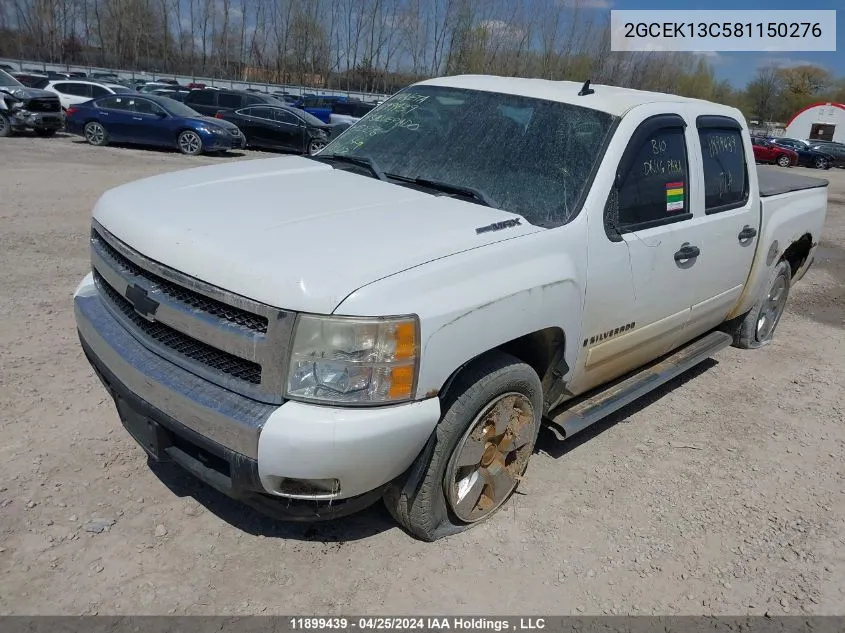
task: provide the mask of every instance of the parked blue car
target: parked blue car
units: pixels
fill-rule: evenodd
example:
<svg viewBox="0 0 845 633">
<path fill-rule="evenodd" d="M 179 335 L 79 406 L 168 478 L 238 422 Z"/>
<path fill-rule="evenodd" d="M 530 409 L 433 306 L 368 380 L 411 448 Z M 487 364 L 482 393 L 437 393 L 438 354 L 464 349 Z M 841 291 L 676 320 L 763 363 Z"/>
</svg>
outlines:
<svg viewBox="0 0 845 633">
<path fill-rule="evenodd" d="M 243 148 L 246 142 L 244 136 L 236 125 L 224 120 L 203 116 L 180 102 L 164 97 L 149 95 L 124 95 L 118 94 L 99 98 L 68 108 L 66 115 L 66 128 L 68 132 L 82 136 L 92 145 L 103 146 L 110 142 L 177 148 L 184 154 L 191 155 Z"/>
<path fill-rule="evenodd" d="M 330 116 L 333 110 L 333 105 L 337 103 L 342 103 L 348 101 L 348 98 L 344 96 L 323 96 L 305 95 L 295 102 L 293 106 L 306 111 L 326 123 L 330 123 Z"/>
</svg>

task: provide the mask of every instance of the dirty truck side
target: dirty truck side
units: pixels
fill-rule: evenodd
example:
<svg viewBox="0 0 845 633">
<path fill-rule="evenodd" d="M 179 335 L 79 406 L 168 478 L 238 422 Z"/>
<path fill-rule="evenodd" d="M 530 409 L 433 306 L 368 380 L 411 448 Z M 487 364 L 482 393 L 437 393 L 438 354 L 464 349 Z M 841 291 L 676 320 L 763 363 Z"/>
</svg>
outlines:
<svg viewBox="0 0 845 633">
<path fill-rule="evenodd" d="M 495 514 L 523 478 L 542 424 L 564 440 L 729 345 L 751 350 L 771 342 L 791 288 L 811 266 L 826 212 L 827 184 L 824 180 L 777 176 L 755 167 L 748 127 L 738 110 L 710 103 L 607 86 L 463 75 L 414 84 L 379 106 L 315 156 L 245 161 L 172 173 L 124 185 L 105 194 L 94 208 L 90 243 L 92 270 L 74 294 L 76 321 L 85 354 L 114 400 L 121 422 L 154 460 L 173 460 L 211 486 L 283 520 L 315 520 L 344 516 L 382 499 L 399 524 L 425 541 L 459 532 Z"/>
</svg>

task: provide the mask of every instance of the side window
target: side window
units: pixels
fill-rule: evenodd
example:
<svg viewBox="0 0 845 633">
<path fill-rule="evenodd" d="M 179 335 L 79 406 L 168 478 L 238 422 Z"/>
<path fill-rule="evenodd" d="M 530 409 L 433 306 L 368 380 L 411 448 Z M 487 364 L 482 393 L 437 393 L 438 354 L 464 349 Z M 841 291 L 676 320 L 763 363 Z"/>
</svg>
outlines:
<svg viewBox="0 0 845 633">
<path fill-rule="evenodd" d="M 152 115 L 157 114 L 163 111 L 158 105 L 145 99 L 134 99 L 134 112 L 142 114 L 148 114 Z"/>
<path fill-rule="evenodd" d="M 93 85 L 90 86 L 91 90 L 91 95 L 95 98 L 113 93 L 101 86 Z"/>
<path fill-rule="evenodd" d="M 187 102 L 199 105 L 209 105 L 213 106 L 215 103 L 215 92 L 208 90 L 199 90 L 190 92 L 186 100 Z"/>
<path fill-rule="evenodd" d="M 122 111 L 131 110 L 129 101 L 126 97 L 112 96 L 112 97 L 104 98 L 97 100 L 97 107 L 105 109 Z"/>
<path fill-rule="evenodd" d="M 617 234 L 688 219 L 690 215 L 688 184 L 688 160 L 683 119 L 676 115 L 662 115 L 645 121 L 633 136 L 620 164 L 615 186 L 608 201 L 605 218 L 609 236 L 611 228 Z"/>
<path fill-rule="evenodd" d="M 274 119 L 272 109 L 265 107 L 250 107 L 245 112 L 250 116 L 273 121 L 272 120 Z"/>
<path fill-rule="evenodd" d="M 219 107 L 224 108 L 237 108 L 241 106 L 241 96 L 237 94 L 229 93 L 220 93 L 218 96 L 218 103 Z"/>
<path fill-rule="evenodd" d="M 89 85 L 76 83 L 62 83 L 55 86 L 56 90 L 60 92 L 68 95 L 86 97 L 90 96 Z"/>
<path fill-rule="evenodd" d="M 273 109 L 273 114 L 277 122 L 297 125 L 300 121 L 299 118 L 290 113 L 280 109 Z"/>
<path fill-rule="evenodd" d="M 244 99 L 245 104 L 252 105 L 264 104 L 267 102 L 263 98 L 252 96 L 246 96 Z"/>
<path fill-rule="evenodd" d="M 308 108 L 313 108 L 318 107 L 318 103 L 321 101 L 316 98 L 310 97 L 312 98 L 306 98 L 303 103 L 303 107 Z"/>
<path fill-rule="evenodd" d="M 725 117 L 699 117 L 698 130 L 703 159 L 706 213 L 714 213 L 741 207 L 747 202 L 749 193 L 747 168 L 741 131 L 738 123 Z"/>
</svg>

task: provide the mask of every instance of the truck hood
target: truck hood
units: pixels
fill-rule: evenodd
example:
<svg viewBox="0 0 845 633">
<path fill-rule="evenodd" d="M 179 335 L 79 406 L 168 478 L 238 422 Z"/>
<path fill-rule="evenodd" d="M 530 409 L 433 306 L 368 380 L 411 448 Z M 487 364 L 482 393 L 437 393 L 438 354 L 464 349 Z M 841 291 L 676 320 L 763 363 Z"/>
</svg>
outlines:
<svg viewBox="0 0 845 633">
<path fill-rule="evenodd" d="M 10 87 L 0 87 L 0 92 L 4 92 L 11 95 L 17 99 L 24 100 L 49 97 L 58 100 L 56 93 L 39 89 L 23 87 L 8 86 Z"/>
<path fill-rule="evenodd" d="M 374 281 L 442 257 L 542 230 L 514 214 L 443 196 L 438 196 L 336 169 L 328 165 L 297 156 L 235 162 L 174 172 L 133 182 L 106 192 L 95 206 L 93 217 L 116 237 L 153 260 L 221 288 L 279 308 L 318 313 L 331 313 L 349 293 Z M 520 220 L 516 226 L 478 233 L 475 229 L 508 220 Z"/>
</svg>

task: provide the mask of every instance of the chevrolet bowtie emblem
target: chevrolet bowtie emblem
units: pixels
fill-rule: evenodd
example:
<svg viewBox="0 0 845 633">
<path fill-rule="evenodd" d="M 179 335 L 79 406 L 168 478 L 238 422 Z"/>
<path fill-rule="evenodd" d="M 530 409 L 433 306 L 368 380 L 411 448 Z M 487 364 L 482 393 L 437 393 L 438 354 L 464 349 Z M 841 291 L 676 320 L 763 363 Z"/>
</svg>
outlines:
<svg viewBox="0 0 845 633">
<path fill-rule="evenodd" d="M 155 321 L 154 315 L 160 303 L 148 297 L 147 291 L 136 284 L 128 285 L 125 295 L 126 299 L 131 303 L 138 314 L 150 322 Z"/>
</svg>

